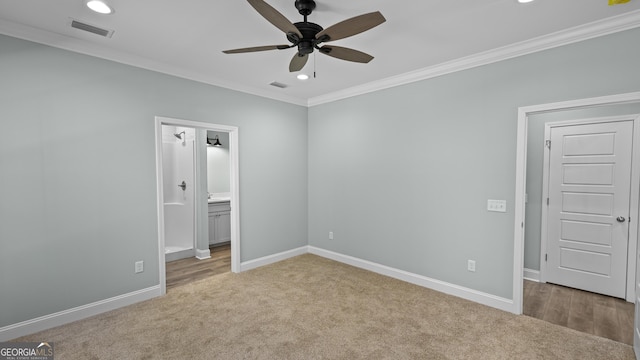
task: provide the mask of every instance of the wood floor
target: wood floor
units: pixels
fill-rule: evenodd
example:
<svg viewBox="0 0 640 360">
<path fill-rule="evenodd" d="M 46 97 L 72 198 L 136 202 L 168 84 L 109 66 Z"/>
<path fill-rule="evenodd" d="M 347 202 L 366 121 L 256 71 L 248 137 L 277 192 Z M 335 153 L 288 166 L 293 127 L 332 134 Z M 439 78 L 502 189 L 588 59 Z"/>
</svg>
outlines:
<svg viewBox="0 0 640 360">
<path fill-rule="evenodd" d="M 623 300 L 548 283 L 540 283 L 524 280 L 523 314 L 569 328 L 607 338 L 633 346 L 633 336 L 634 304 Z"/>
<path fill-rule="evenodd" d="M 190 258 L 182 259 L 166 263 L 166 284 L 167 292 L 174 288 L 191 282 L 231 271 L 231 254 L 230 245 L 223 245 L 210 248 L 211 254 L 211 259 L 200 260 L 194 257 Z"/>
</svg>

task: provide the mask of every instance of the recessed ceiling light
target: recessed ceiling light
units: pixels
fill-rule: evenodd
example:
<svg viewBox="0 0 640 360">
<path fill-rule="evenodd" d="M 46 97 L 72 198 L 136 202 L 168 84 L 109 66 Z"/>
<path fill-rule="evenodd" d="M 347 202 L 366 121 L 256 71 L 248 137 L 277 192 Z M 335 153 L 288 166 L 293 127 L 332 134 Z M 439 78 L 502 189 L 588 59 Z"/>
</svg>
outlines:
<svg viewBox="0 0 640 360">
<path fill-rule="evenodd" d="M 103 14 L 109 14 L 113 13 L 113 9 L 103 1 L 99 0 L 90 0 L 85 4 L 92 10 L 98 13 Z"/>
<path fill-rule="evenodd" d="M 302 80 L 306 80 L 310 77 L 308 75 L 304 74 L 299 74 L 298 76 L 297 74 L 297 79 Z"/>
<path fill-rule="evenodd" d="M 535 0 L 518 0 L 519 3 L 528 3 L 533 1 Z"/>
</svg>

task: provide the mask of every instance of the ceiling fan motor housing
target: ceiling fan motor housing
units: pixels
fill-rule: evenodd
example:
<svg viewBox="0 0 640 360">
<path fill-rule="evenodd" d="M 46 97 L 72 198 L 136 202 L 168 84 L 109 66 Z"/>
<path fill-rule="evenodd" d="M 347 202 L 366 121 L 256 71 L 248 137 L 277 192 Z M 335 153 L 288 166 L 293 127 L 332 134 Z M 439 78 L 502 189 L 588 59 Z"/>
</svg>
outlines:
<svg viewBox="0 0 640 360">
<path fill-rule="evenodd" d="M 298 46 L 298 51 L 301 56 L 303 55 L 312 53 L 317 42 L 316 37 L 315 39 L 316 34 L 323 30 L 321 26 L 317 24 L 309 22 L 298 22 L 294 24 L 303 36 L 302 39 L 296 39 L 289 35 L 287 37 L 293 44 Z"/>
</svg>

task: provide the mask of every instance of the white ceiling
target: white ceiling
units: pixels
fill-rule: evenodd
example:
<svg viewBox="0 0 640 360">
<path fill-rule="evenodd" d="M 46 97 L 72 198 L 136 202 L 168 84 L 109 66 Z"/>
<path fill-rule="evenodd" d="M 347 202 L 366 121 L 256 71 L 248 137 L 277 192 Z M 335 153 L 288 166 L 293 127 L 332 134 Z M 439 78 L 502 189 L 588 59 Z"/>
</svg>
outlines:
<svg viewBox="0 0 640 360">
<path fill-rule="evenodd" d="M 221 50 L 264 45 L 288 44 L 285 35 L 259 15 L 245 0 L 107 0 L 115 9 L 114 15 L 95 14 L 85 6 L 85 0 L 0 0 L 0 33 L 225 87 L 298 104 L 307 105 L 321 98 L 378 83 L 470 56 L 537 38 L 588 24 L 590 28 L 602 28 L 604 24 L 616 24 L 625 19 L 623 28 L 640 26 L 640 0 L 632 0 L 626 4 L 608 7 L 607 0 L 537 0 L 532 3 L 520 4 L 515 0 L 416 0 L 394 1 L 372 0 L 317 0 L 317 7 L 308 20 L 326 27 L 351 17 L 378 10 L 386 17 L 387 21 L 378 27 L 352 37 L 336 41 L 331 44 L 357 49 L 372 55 L 376 58 L 368 64 L 351 63 L 320 54 L 316 51 L 302 71 L 313 76 L 314 64 L 317 77 L 304 81 L 297 80 L 294 73 L 288 73 L 288 65 L 295 49 L 226 55 Z M 294 6 L 294 0 L 266 0 L 269 4 L 286 16 L 291 22 L 303 21 Z M 93 25 L 115 31 L 111 38 L 105 38 L 69 27 L 71 18 Z M 287 84 L 288 88 L 282 89 L 268 85 L 274 81 Z M 616 31 L 615 26 L 608 26 L 604 32 Z"/>
</svg>

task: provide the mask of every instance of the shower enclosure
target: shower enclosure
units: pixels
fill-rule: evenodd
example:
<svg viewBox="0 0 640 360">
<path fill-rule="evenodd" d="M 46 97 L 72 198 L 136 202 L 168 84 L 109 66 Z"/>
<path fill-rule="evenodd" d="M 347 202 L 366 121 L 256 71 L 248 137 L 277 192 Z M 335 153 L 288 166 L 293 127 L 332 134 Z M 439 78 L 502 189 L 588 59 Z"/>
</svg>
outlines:
<svg viewBox="0 0 640 360">
<path fill-rule="evenodd" d="M 162 125 L 163 179 L 165 242 L 165 260 L 170 261 L 195 256 L 195 180 L 194 176 L 195 156 L 195 130 L 190 128 Z"/>
</svg>

